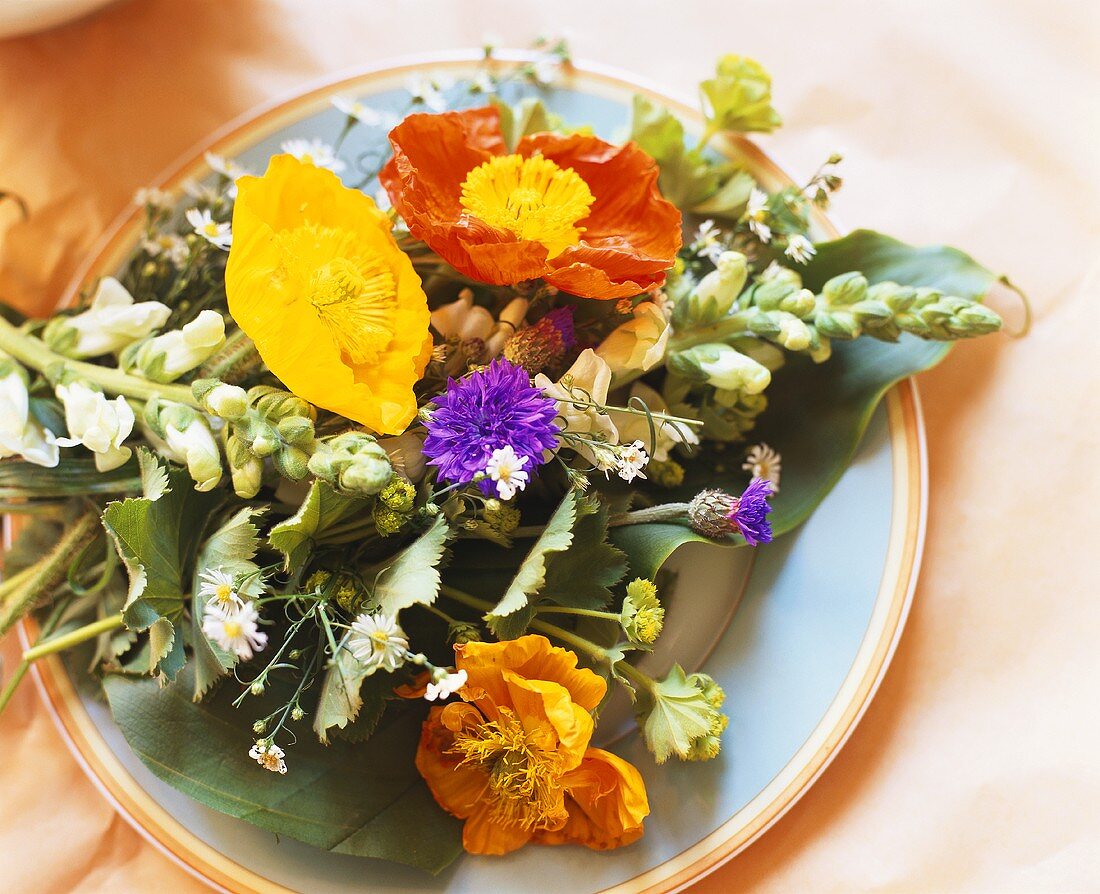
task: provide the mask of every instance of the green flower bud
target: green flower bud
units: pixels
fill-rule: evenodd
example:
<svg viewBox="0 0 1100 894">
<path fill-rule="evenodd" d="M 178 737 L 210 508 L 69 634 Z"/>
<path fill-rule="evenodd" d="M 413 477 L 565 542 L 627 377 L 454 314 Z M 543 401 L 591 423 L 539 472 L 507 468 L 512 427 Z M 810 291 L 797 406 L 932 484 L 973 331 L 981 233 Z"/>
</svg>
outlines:
<svg viewBox="0 0 1100 894">
<path fill-rule="evenodd" d="M 265 687 L 262 681 L 257 680 L 252 683 L 250 687 L 250 691 L 253 696 L 259 696 L 263 694 L 265 690 Z"/>
<path fill-rule="evenodd" d="M 771 381 L 771 373 L 766 367 L 726 344 L 705 344 L 669 354 L 668 366 L 674 372 L 697 381 L 704 381 L 720 389 L 743 391 L 750 394 L 761 393 Z"/>
<path fill-rule="evenodd" d="M 410 512 L 414 505 L 416 493 L 415 487 L 407 479 L 395 475 L 379 494 L 379 500 L 387 507 L 397 512 L 406 513 Z"/>
<path fill-rule="evenodd" d="M 851 313 L 845 312 L 839 312 L 833 313 L 825 311 L 819 311 L 814 318 L 814 325 L 822 335 L 832 338 L 850 340 L 858 337 L 862 333 L 862 328 Z"/>
<path fill-rule="evenodd" d="M 459 645 L 471 642 L 481 642 L 481 633 L 479 627 L 474 624 L 462 622 L 457 622 L 449 625 L 448 636 L 450 642 L 454 645 Z"/>
<path fill-rule="evenodd" d="M 833 277 L 825 283 L 822 293 L 822 297 L 826 306 L 830 308 L 843 307 L 863 300 L 867 296 L 868 284 L 866 278 L 859 272 L 850 272 Z"/>
<path fill-rule="evenodd" d="M 808 326 L 796 316 L 787 315 L 780 324 L 780 331 L 776 339 L 777 342 L 787 349 L 793 351 L 803 351 L 809 347 L 811 340 L 811 334 Z"/>
<path fill-rule="evenodd" d="M 244 416 L 248 409 L 248 395 L 242 388 L 222 382 L 216 379 L 200 379 L 192 382 L 192 392 L 202 405 L 205 412 L 234 422 Z"/>
<path fill-rule="evenodd" d="M 281 438 L 287 443 L 297 447 L 308 448 L 312 446 L 314 441 L 314 424 L 311 418 L 303 416 L 287 416 L 278 421 L 277 430 Z"/>
<path fill-rule="evenodd" d="M 487 500 L 483 513 L 483 518 L 488 525 L 499 533 L 508 535 L 518 527 L 521 519 L 521 513 L 519 509 L 495 499 Z"/>
<path fill-rule="evenodd" d="M 301 448 L 292 446 L 285 446 L 272 457 L 274 465 L 281 475 L 293 481 L 300 481 L 308 475 L 309 471 L 308 463 L 310 459 L 310 454 Z"/>
<path fill-rule="evenodd" d="M 244 462 L 236 465 L 231 462 L 231 478 L 235 494 L 244 499 L 250 499 L 256 496 L 261 487 L 264 467 L 262 459 L 249 455 Z"/>
<path fill-rule="evenodd" d="M 262 734 L 266 731 L 267 725 L 266 721 L 262 720 L 258 720 L 254 722 L 252 727 L 253 731 L 258 734 Z"/>
<path fill-rule="evenodd" d="M 657 588 L 653 582 L 639 577 L 627 585 L 621 617 L 621 624 L 630 641 L 637 644 L 649 645 L 655 642 L 662 630 L 665 612 L 658 599 Z"/>
<path fill-rule="evenodd" d="M 379 533 L 384 536 L 392 535 L 401 531 L 407 523 L 409 516 L 395 511 L 379 503 L 374 506 L 373 516 L 375 524 Z"/>
<path fill-rule="evenodd" d="M 718 321 L 729 313 L 743 288 L 747 277 L 747 259 L 741 252 L 725 251 L 719 257 L 715 269 L 704 276 L 690 293 L 677 301 L 674 310 L 676 323 L 680 326 L 705 325 Z"/>
<path fill-rule="evenodd" d="M 271 456 L 280 446 L 280 439 L 275 429 L 265 423 L 260 423 L 253 428 L 254 432 L 251 443 L 251 452 L 256 456 L 261 458 Z"/>
<path fill-rule="evenodd" d="M 780 300 L 777 309 L 801 318 L 809 316 L 813 311 L 816 305 L 816 297 L 813 292 L 808 289 L 799 289 Z"/>
<path fill-rule="evenodd" d="M 355 496 L 372 496 L 378 494 L 393 477 L 393 468 L 388 455 L 372 436 L 362 432 L 348 432 L 320 444 L 308 463 L 309 471 L 331 485 L 340 493 Z"/>
<path fill-rule="evenodd" d="M 290 716 L 293 721 L 298 721 L 302 720 L 305 715 L 304 711 L 299 705 L 295 705 L 291 712 Z"/>
</svg>

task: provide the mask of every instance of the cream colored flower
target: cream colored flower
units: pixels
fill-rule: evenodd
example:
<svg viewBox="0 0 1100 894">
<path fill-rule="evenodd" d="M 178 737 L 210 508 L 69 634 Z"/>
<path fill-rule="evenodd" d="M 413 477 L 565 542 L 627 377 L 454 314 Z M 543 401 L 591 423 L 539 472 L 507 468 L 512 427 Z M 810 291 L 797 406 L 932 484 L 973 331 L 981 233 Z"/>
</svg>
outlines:
<svg viewBox="0 0 1100 894">
<path fill-rule="evenodd" d="M 671 331 L 667 311 L 655 301 L 644 301 L 633 308 L 633 318 L 613 330 L 596 349 L 597 355 L 607 363 L 614 375 L 632 371 L 647 371 L 660 364 L 664 357 Z"/>
<path fill-rule="evenodd" d="M 346 646 L 352 654 L 364 667 L 368 676 L 380 669 L 391 672 L 404 664 L 407 656 L 409 643 L 407 637 L 395 618 L 382 614 L 372 614 L 364 613 L 359 615 L 351 625 L 351 632 Z"/>
<path fill-rule="evenodd" d="M 223 317 L 214 310 L 204 310 L 180 329 L 164 333 L 141 345 L 128 362 L 129 366 L 139 371 L 146 377 L 159 382 L 170 382 L 202 364 L 222 346 L 225 340 L 225 326 Z"/>
<path fill-rule="evenodd" d="M 136 303 L 125 287 L 114 277 L 102 277 L 99 282 L 88 309 L 71 317 L 55 317 L 44 330 L 43 339 L 54 350 L 74 359 L 93 357 L 115 352 L 161 328 L 169 318 L 171 311 L 166 305 L 155 301 Z"/>
<path fill-rule="evenodd" d="M 745 218 L 750 229 L 762 243 L 766 243 L 770 241 L 772 234 L 771 227 L 766 223 L 769 215 L 768 206 L 769 199 L 767 194 L 761 190 L 754 188 L 750 194 L 745 214 Z"/>
<path fill-rule="evenodd" d="M 456 673 L 440 669 L 440 675 L 427 684 L 424 697 L 428 701 L 434 701 L 438 699 L 445 699 L 456 693 L 466 685 L 468 677 L 466 670 L 461 670 Z"/>
<path fill-rule="evenodd" d="M 762 443 L 751 447 L 741 468 L 751 473 L 753 477 L 765 479 L 771 483 L 774 492 L 778 492 L 781 474 L 781 455 L 765 443 Z"/>
<path fill-rule="evenodd" d="M 53 433 L 36 422 L 30 415 L 26 373 L 13 359 L 0 351 L 0 459 L 17 455 L 29 462 L 45 467 L 55 467 L 59 460 L 59 450 Z"/>
<path fill-rule="evenodd" d="M 787 246 L 784 252 L 786 256 L 801 264 L 806 264 L 816 253 L 816 249 L 810 240 L 801 234 L 796 234 L 789 237 Z"/>
<path fill-rule="evenodd" d="M 207 605 L 212 608 L 225 608 L 234 607 L 238 609 L 244 606 L 245 601 L 237 590 L 234 576 L 222 569 L 206 569 L 200 575 L 199 597 L 205 600 Z"/>
<path fill-rule="evenodd" d="M 700 439 L 690 426 L 654 418 L 652 432 L 656 434 L 656 443 L 651 443 L 650 419 L 644 415 L 611 410 L 610 414 L 618 430 L 620 440 L 625 443 L 639 441 L 646 447 L 655 462 L 666 462 L 669 458 L 670 450 L 678 444 L 696 445 Z M 627 406 L 640 409 L 639 402 L 643 403 L 651 414 L 668 413 L 669 408 L 663 397 L 656 391 L 644 383 L 636 382 L 632 385 Z"/>
<path fill-rule="evenodd" d="M 345 167 L 345 163 L 336 156 L 335 148 L 319 139 L 308 140 L 304 139 L 285 140 L 281 145 L 282 151 L 293 156 L 302 162 L 337 173 L 341 172 Z"/>
<path fill-rule="evenodd" d="M 55 392 L 64 409 L 66 422 L 70 437 L 56 439 L 60 447 L 73 447 L 81 444 L 94 453 L 97 471 L 110 471 L 124 464 L 133 452 L 123 444 L 134 428 L 135 415 L 125 398 L 121 396 L 109 401 L 103 393 L 80 381 L 56 386 Z"/>
<path fill-rule="evenodd" d="M 161 421 L 166 436 L 161 437 L 147 425 L 143 425 L 143 431 L 146 437 L 166 459 L 186 466 L 196 484 L 195 489 L 199 491 L 209 491 L 219 483 L 222 475 L 221 455 L 216 440 L 205 418 L 201 414 L 181 405 L 174 405 L 161 412 Z"/>
<path fill-rule="evenodd" d="M 254 604 L 250 601 L 240 606 L 207 604 L 203 611 L 202 631 L 206 637 L 215 643 L 222 649 L 235 655 L 242 660 L 250 660 L 254 653 L 262 651 L 267 643 L 267 635 L 259 630 L 259 614 Z"/>
<path fill-rule="evenodd" d="M 206 209 L 190 208 L 185 213 L 186 221 L 193 227 L 193 232 L 220 249 L 227 250 L 231 247 L 232 240 L 231 225 L 227 222 L 214 222 L 210 209 Z"/>
<path fill-rule="evenodd" d="M 625 481 L 631 482 L 636 478 L 647 478 L 643 471 L 649 461 L 649 457 L 641 440 L 636 440 L 631 443 L 623 445 L 618 451 L 617 462 L 617 475 Z"/>
<path fill-rule="evenodd" d="M 619 443 L 619 433 L 611 417 L 601 409 L 605 407 L 613 373 L 607 363 L 591 349 L 585 349 L 558 382 L 553 382 L 544 374 L 536 375 L 534 382 L 547 396 L 556 400 L 563 432 L 582 436 L 606 444 L 614 445 Z M 588 444 L 570 442 L 570 446 L 600 469 L 607 465 Z"/>
<path fill-rule="evenodd" d="M 264 769 L 281 774 L 286 774 L 287 768 L 284 758 L 285 753 L 283 749 L 273 743 L 266 740 L 258 740 L 249 751 L 249 757 L 257 761 Z"/>
</svg>

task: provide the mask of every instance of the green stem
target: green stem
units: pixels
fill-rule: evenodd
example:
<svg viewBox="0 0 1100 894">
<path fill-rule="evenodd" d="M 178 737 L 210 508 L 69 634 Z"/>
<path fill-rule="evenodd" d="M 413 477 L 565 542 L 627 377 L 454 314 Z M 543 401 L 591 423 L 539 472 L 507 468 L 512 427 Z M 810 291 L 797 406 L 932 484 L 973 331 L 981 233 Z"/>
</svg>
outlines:
<svg viewBox="0 0 1100 894">
<path fill-rule="evenodd" d="M 10 678 L 0 692 L 0 714 L 2 714 L 30 667 L 30 662 L 23 658 L 16 667 Z M 60 621 L 71 599 L 63 599 L 58 603 L 40 628 L 38 643 L 53 633 Z"/>
<path fill-rule="evenodd" d="M 701 344 L 716 343 L 724 343 L 731 337 L 744 333 L 748 328 L 748 321 L 746 316 L 739 311 L 714 323 L 673 333 L 668 345 L 668 354 L 687 349 Z"/>
<path fill-rule="evenodd" d="M 31 573 L 15 588 L 7 593 L 0 604 L 0 635 L 7 632 L 17 621 L 66 580 L 68 569 L 74 556 L 78 556 L 88 542 L 102 530 L 99 515 L 92 511 L 81 517 L 65 531 L 53 549 L 30 569 Z"/>
<path fill-rule="evenodd" d="M 545 606 L 539 606 L 535 609 L 537 614 L 561 614 L 595 618 L 613 621 L 617 623 L 621 620 L 621 616 L 615 613 L 599 610 L 547 605 Z"/>
<path fill-rule="evenodd" d="M 612 515 L 608 518 L 608 527 L 615 527 L 651 523 L 665 523 L 686 524 L 690 504 L 680 502 L 664 504 Z M 545 529 L 544 525 L 517 526 L 510 534 L 513 539 L 536 537 L 542 534 Z"/>
<path fill-rule="evenodd" d="M 4 579 L 0 584 L 0 599 L 7 594 L 15 590 L 34 573 L 34 566 L 28 566 Z"/>
<path fill-rule="evenodd" d="M 701 152 L 707 145 L 713 136 L 718 132 L 718 128 L 709 123 L 701 135 L 694 149 L 697 152 Z"/>
<path fill-rule="evenodd" d="M 68 358 L 51 350 L 40 340 L 21 331 L 6 320 L 0 317 L 0 349 L 25 365 L 45 374 L 46 370 L 58 364 L 64 365 L 65 370 L 100 386 L 106 391 L 143 401 L 157 397 L 201 409 L 188 386 L 156 383 L 124 372 L 116 368 L 101 366 Z"/>
<path fill-rule="evenodd" d="M 46 656 L 72 647 L 101 635 L 124 627 L 121 612 L 96 621 L 58 637 L 46 640 L 37 644 L 23 653 L 23 662 L 32 662 Z"/>
</svg>

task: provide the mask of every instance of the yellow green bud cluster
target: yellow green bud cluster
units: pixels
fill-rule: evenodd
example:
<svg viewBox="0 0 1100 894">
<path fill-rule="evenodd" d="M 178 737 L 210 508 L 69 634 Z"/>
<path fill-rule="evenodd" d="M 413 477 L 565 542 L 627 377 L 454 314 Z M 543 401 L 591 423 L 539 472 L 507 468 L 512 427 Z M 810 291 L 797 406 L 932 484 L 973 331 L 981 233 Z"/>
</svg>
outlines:
<svg viewBox="0 0 1100 894">
<path fill-rule="evenodd" d="M 387 453 L 374 437 L 363 432 L 352 431 L 337 436 L 319 444 L 308 462 L 308 470 L 343 495 L 363 497 L 376 496 L 392 479 L 394 474 L 392 464 Z"/>
<path fill-rule="evenodd" d="M 686 674 L 681 666 L 675 664 L 665 677 L 639 690 L 636 709 L 645 742 L 659 764 L 674 756 L 682 760 L 706 760 L 716 757 L 720 750 L 720 736 L 728 724 L 728 719 L 720 710 L 725 696 L 720 686 L 708 675 L 700 673 Z"/>
<path fill-rule="evenodd" d="M 308 592 L 316 593 L 335 603 L 348 615 L 357 615 L 370 596 L 359 580 L 355 576 L 345 572 L 320 569 L 309 576 L 304 589 Z"/>
<path fill-rule="evenodd" d="M 495 499 L 486 500 L 483 512 L 483 519 L 491 528 L 501 534 L 508 535 L 518 527 L 521 519 L 521 514 L 519 509 Z"/>
<path fill-rule="evenodd" d="M 684 759 L 691 761 L 700 761 L 713 759 L 719 755 L 721 746 L 721 735 L 728 726 L 729 718 L 720 709 L 725 699 L 725 692 L 709 675 L 698 673 L 691 676 L 692 680 L 702 693 L 704 699 L 712 710 L 709 714 L 709 727 L 706 733 L 691 740 L 690 747 Z"/>
<path fill-rule="evenodd" d="M 659 601 L 657 588 L 653 581 L 641 578 L 628 583 L 621 616 L 621 626 L 632 643 L 646 645 L 650 645 L 656 641 L 662 630 L 665 612 Z"/>
<path fill-rule="evenodd" d="M 378 499 L 385 507 L 399 513 L 408 513 L 412 511 L 416 495 L 416 489 L 409 480 L 397 475 L 395 475 L 385 487 L 379 492 Z"/>
<path fill-rule="evenodd" d="M 650 481 L 657 486 L 668 489 L 672 489 L 678 487 L 684 482 L 685 470 L 681 464 L 672 459 L 662 461 L 651 460 L 645 469 Z"/>
</svg>

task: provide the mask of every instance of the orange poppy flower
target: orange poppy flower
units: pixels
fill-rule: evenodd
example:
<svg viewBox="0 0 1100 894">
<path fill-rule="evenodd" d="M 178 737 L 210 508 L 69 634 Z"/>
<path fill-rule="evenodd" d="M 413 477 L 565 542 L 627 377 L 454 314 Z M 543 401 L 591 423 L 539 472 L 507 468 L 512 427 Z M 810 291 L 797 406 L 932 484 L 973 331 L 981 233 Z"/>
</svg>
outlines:
<svg viewBox="0 0 1100 894">
<path fill-rule="evenodd" d="M 480 281 L 504 286 L 539 278 L 574 295 L 603 299 L 631 297 L 663 283 L 681 245 L 681 214 L 675 206 L 662 197 L 657 187 L 658 169 L 653 159 L 631 141 L 619 147 L 587 134 L 538 133 L 522 137 L 514 153 L 509 155 L 501 132 L 499 111 L 493 106 L 460 112 L 411 115 L 389 133 L 394 155 L 381 172 L 381 182 L 412 233 L 463 274 Z"/>
<path fill-rule="evenodd" d="M 463 843 L 467 852 L 502 855 L 533 841 L 545 844 L 578 843 L 600 851 L 628 844 L 640 838 L 649 808 L 643 781 L 635 766 L 608 752 L 589 746 L 594 725 L 591 713 L 606 693 L 605 681 L 590 670 L 578 668 L 576 654 L 550 644 L 544 636 L 530 635 L 499 643 L 468 643 L 456 647 L 456 667 L 467 672 L 468 683 L 459 693 L 464 700 L 432 709 L 424 725 L 415 763 L 440 806 L 464 821 Z"/>
</svg>

